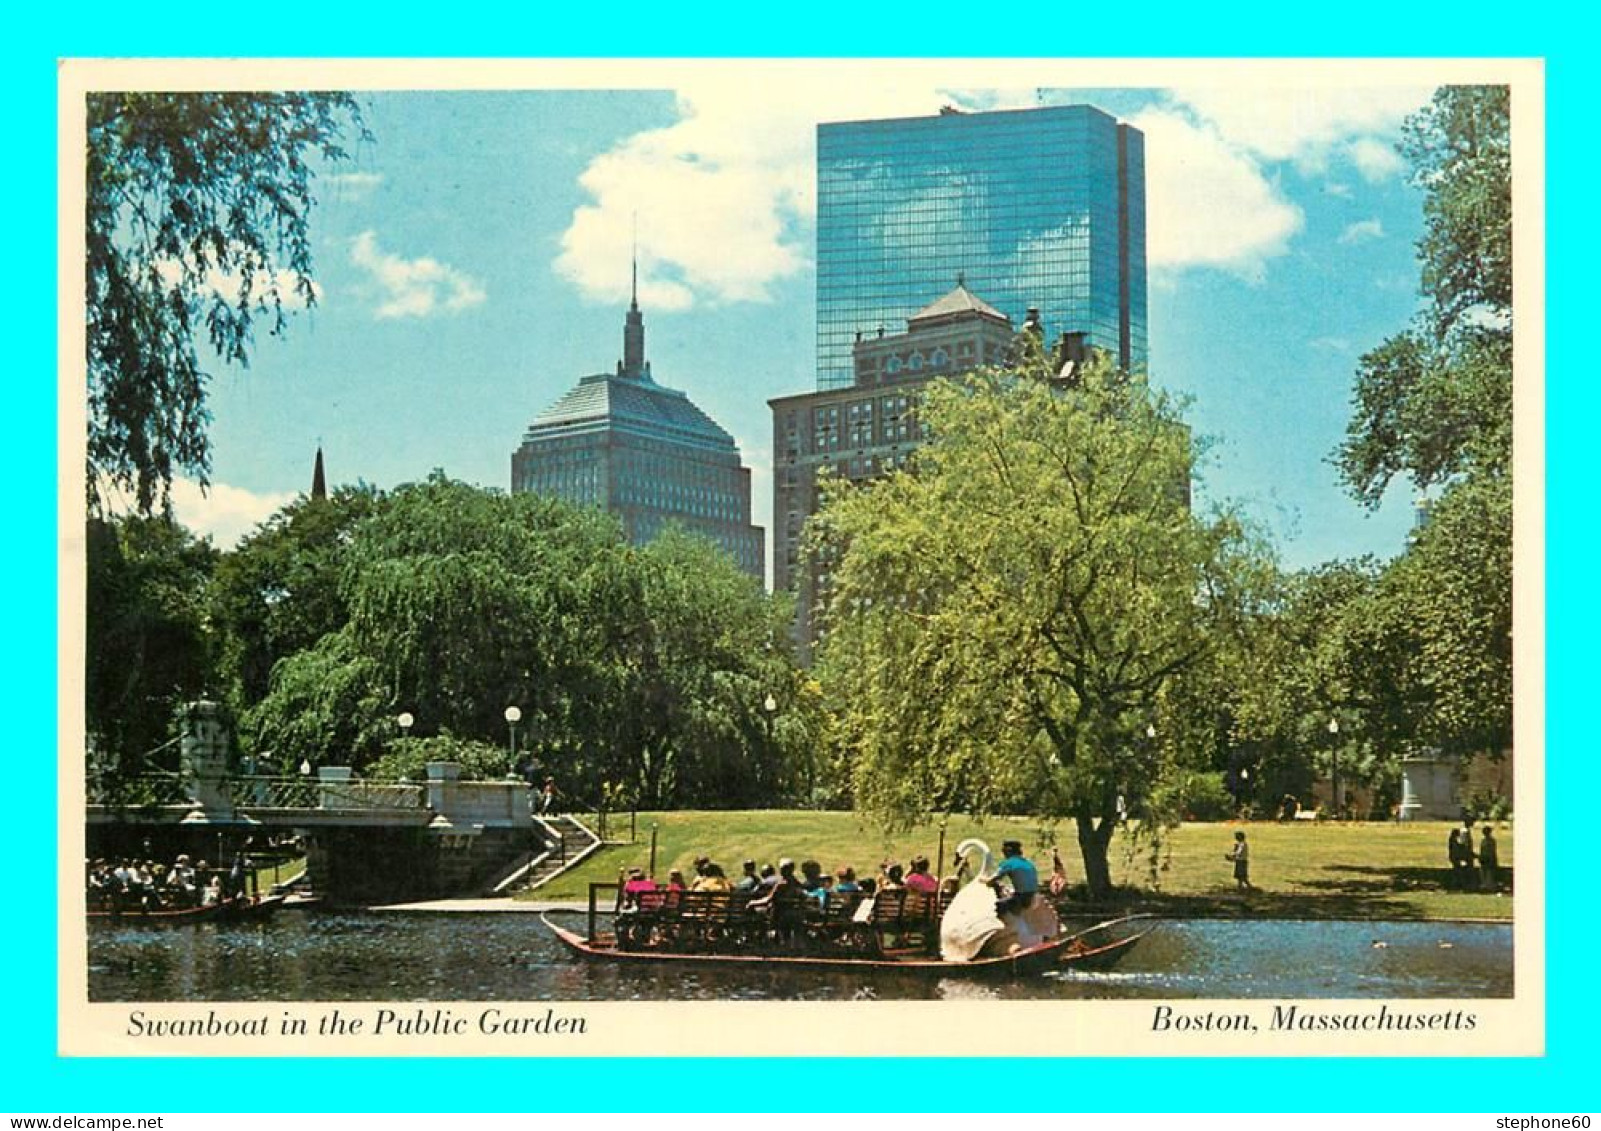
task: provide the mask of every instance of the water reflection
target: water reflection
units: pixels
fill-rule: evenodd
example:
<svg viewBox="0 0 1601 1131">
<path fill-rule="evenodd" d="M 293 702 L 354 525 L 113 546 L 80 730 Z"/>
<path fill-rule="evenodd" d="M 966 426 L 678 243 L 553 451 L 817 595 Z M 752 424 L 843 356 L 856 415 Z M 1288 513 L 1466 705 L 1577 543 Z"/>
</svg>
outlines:
<svg viewBox="0 0 1601 1131">
<path fill-rule="evenodd" d="M 1016 981 L 977 981 L 886 973 L 816 973 L 778 969 L 638 968 L 577 961 L 565 952 L 533 914 L 420 915 L 296 914 L 251 923 L 203 923 L 173 929 L 96 923 L 89 931 L 90 997 L 97 1001 L 381 1000 L 385 1001 L 622 1000 L 842 1000 L 1177 998 L 1449 998 L 1510 997 L 1513 989 L 1511 927 L 1478 924 L 1198 921 L 1168 922 L 1144 940 L 1115 972 L 1062 972 Z"/>
</svg>

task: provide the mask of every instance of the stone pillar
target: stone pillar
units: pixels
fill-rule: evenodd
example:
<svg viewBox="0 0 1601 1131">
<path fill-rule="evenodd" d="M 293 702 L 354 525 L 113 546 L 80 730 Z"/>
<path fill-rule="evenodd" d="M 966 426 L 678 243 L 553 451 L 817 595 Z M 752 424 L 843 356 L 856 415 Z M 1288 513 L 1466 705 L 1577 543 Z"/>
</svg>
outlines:
<svg viewBox="0 0 1601 1131">
<path fill-rule="evenodd" d="M 1455 760 L 1434 755 L 1402 758 L 1402 799 L 1400 809 L 1400 820 L 1455 820 L 1461 808 L 1457 776 L 1458 767 Z"/>
<path fill-rule="evenodd" d="M 427 806 L 435 812 L 443 814 L 452 808 L 451 802 L 456 791 L 455 787 L 460 778 L 461 768 L 460 763 L 448 762 L 430 762 L 426 764 L 427 788 Z"/>
<path fill-rule="evenodd" d="M 220 705 L 209 701 L 196 701 L 185 706 L 181 711 L 180 774 L 191 798 L 208 817 L 230 817 L 234 809 L 227 782 L 229 741 Z"/>
<path fill-rule="evenodd" d="M 318 807 L 325 809 L 351 808 L 351 804 L 347 797 L 349 783 L 354 775 L 350 767 L 324 766 L 317 769 L 318 791 Z"/>
</svg>

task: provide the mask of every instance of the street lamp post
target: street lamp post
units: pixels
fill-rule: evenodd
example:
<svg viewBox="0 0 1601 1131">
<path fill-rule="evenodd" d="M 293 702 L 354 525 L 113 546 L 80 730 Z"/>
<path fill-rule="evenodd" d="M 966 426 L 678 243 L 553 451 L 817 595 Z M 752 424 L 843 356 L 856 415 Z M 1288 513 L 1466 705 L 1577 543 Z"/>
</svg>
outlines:
<svg viewBox="0 0 1601 1131">
<path fill-rule="evenodd" d="M 409 738 L 410 731 L 415 722 L 414 716 L 409 712 L 403 712 L 397 716 L 396 722 L 401 732 L 402 739 Z"/>
<path fill-rule="evenodd" d="M 516 741 L 517 725 L 521 718 L 521 712 L 519 707 L 513 705 L 507 707 L 504 712 L 504 718 L 508 725 L 510 734 L 510 743 L 511 765 L 515 770 L 516 762 Z"/>
<path fill-rule="evenodd" d="M 1332 803 L 1336 819 L 1341 812 L 1340 803 L 1338 760 L 1338 743 L 1339 723 L 1337 718 L 1330 718 L 1327 729 L 1331 737 L 1331 781 Z"/>
</svg>

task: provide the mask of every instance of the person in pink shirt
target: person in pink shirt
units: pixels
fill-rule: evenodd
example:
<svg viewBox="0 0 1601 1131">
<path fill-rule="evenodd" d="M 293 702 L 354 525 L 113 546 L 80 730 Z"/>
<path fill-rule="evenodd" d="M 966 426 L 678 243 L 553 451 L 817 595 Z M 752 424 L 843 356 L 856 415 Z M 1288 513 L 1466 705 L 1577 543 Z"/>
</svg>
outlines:
<svg viewBox="0 0 1601 1131">
<path fill-rule="evenodd" d="M 623 888 L 624 900 L 623 905 L 625 909 L 640 907 L 644 895 L 655 892 L 657 888 L 653 880 L 647 877 L 642 869 L 637 867 L 629 869 Z"/>
<path fill-rule="evenodd" d="M 929 873 L 930 862 L 926 856 L 919 855 L 912 858 L 909 865 L 909 870 L 905 876 L 903 882 L 906 888 L 926 894 L 933 894 L 938 891 L 938 879 Z"/>
</svg>

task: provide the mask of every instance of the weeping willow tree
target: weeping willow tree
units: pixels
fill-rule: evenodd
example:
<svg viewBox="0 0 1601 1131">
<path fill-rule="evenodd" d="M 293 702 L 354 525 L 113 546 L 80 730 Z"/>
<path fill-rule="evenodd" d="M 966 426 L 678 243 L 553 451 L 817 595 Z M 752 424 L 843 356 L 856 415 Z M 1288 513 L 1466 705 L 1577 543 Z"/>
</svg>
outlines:
<svg viewBox="0 0 1601 1131">
<path fill-rule="evenodd" d="M 1067 383 L 1055 378 L 1038 349 L 1027 348 L 1018 372 L 987 372 L 929 387 L 920 411 L 932 439 L 909 470 L 866 484 L 831 483 L 813 529 L 814 549 L 833 564 L 819 669 L 857 804 L 892 825 L 940 811 L 1027 814 L 1049 824 L 1073 822 L 1091 893 L 1102 897 L 1112 889 L 1107 852 L 1123 806 L 1152 830 L 1182 807 L 1190 746 L 1165 702 L 1175 682 L 1200 665 L 1249 600 L 1268 567 L 1233 516 L 1197 517 L 1189 506 L 1190 438 L 1172 399 L 1098 361 Z"/>
<path fill-rule="evenodd" d="M 274 666 L 268 693 L 245 714 L 245 740 L 257 752 L 271 750 L 281 766 L 336 761 L 376 772 L 459 748 L 477 773 L 503 774 L 515 768 L 505 708 L 519 708 L 519 751 L 557 779 L 568 797 L 589 801 L 616 792 L 646 807 L 774 804 L 798 790 L 799 748 L 809 739 L 807 696 L 783 639 L 789 611 L 710 542 L 671 528 L 645 547 L 629 546 L 615 517 L 530 494 L 504 495 L 436 476 L 377 500 L 339 548 L 340 596 L 348 621 Z M 414 716 L 409 740 L 400 736 L 396 717 L 402 710 Z"/>
</svg>

